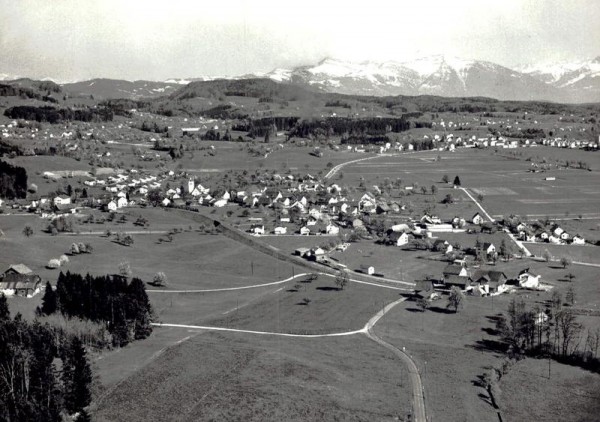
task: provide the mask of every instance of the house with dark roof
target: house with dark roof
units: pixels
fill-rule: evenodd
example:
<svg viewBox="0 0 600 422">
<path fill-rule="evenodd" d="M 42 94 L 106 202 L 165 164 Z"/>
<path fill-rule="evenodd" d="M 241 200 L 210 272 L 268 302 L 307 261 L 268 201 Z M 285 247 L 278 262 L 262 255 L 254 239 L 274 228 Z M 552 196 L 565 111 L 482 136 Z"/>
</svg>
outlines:
<svg viewBox="0 0 600 422">
<path fill-rule="evenodd" d="M 467 277 L 471 275 L 470 274 L 469 269 L 464 266 L 457 264 L 449 264 L 444 268 L 443 273 L 444 279 L 448 276 L 454 275 L 463 277 Z"/>
<path fill-rule="evenodd" d="M 11 296 L 16 295 L 26 297 L 32 297 L 40 291 L 41 287 L 41 278 L 35 274 L 26 266 L 22 264 L 15 264 L 17 265 L 12 265 L 0 275 L 0 292 L 7 296 Z"/>
<path fill-rule="evenodd" d="M 0 279 L 4 278 L 6 275 L 15 274 L 27 275 L 32 273 L 32 270 L 30 268 L 23 264 L 14 264 L 10 266 L 1 274 L 0 275 Z"/>
<path fill-rule="evenodd" d="M 505 292 L 506 288 L 507 277 L 504 272 L 492 270 L 488 270 L 480 269 L 475 272 L 473 276 L 473 287 L 477 289 L 481 295 L 486 295 Z"/>
<path fill-rule="evenodd" d="M 463 276 L 451 274 L 449 275 L 444 275 L 444 283 L 448 288 L 453 287 L 457 287 L 462 290 L 466 290 L 472 286 L 473 281 L 471 277 L 467 276 Z"/>
</svg>

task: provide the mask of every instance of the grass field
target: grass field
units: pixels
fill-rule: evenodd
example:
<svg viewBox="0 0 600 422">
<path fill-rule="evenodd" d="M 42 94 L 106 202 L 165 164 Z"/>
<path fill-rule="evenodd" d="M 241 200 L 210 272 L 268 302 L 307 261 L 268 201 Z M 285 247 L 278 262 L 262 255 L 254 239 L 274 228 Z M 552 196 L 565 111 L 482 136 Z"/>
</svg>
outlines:
<svg viewBox="0 0 600 422">
<path fill-rule="evenodd" d="M 492 407 L 477 395 L 484 391 L 472 383 L 483 373 L 487 367 L 499 360 L 497 355 L 479 347 L 478 343 L 490 338 L 485 330 L 493 325 L 485 316 L 496 314 L 504 298 L 495 301 L 493 310 L 491 301 L 481 301 L 473 298 L 468 300 L 466 308 L 457 314 L 445 312 L 446 300 L 442 299 L 431 304 L 432 309 L 423 313 L 419 311 L 414 302 L 404 302 L 389 312 L 385 318 L 375 328 L 376 333 L 385 340 L 399 348 L 403 348 L 410 354 L 420 370 L 425 392 L 425 403 L 428 417 L 433 420 L 456 421 L 470 420 L 496 422 L 498 418 Z"/>
<path fill-rule="evenodd" d="M 413 301 L 405 302 L 392 309 L 375 329 L 380 336 L 397 347 L 404 347 L 419 366 L 425 390 L 425 400 L 428 416 L 435 420 L 460 421 L 465 420 L 498 421 L 496 413 L 486 397 L 484 390 L 477 385 L 478 376 L 482 374 L 490 367 L 499 365 L 504 356 L 496 351 L 498 338 L 493 333 L 494 322 L 489 318 L 506 311 L 512 295 L 504 295 L 493 298 L 483 298 L 467 297 L 465 308 L 456 314 L 446 310 L 446 298 L 433 302 L 427 312 L 421 312 Z M 518 296 L 531 305 L 542 305 L 550 297 L 550 293 L 539 293 L 523 292 Z M 516 407 L 521 407 L 507 420 L 532 420 L 527 416 L 527 402 L 520 402 Z M 598 317 L 578 317 L 585 327 L 592 328 L 598 325 Z M 517 381 L 505 388 L 511 390 L 513 399 L 523 391 Z M 572 403 L 567 400 L 561 400 L 562 406 L 567 409 L 577 406 L 579 402 Z M 598 292 L 589 293 L 597 302 Z M 546 393 L 545 389 L 536 397 L 541 398 Z M 539 420 L 560 420 L 562 419 L 542 418 Z M 525 396 L 533 398 L 532 393 L 526 392 Z M 596 289 L 596 284 L 588 288 Z M 580 409 L 581 415 L 586 412 Z"/>
<path fill-rule="evenodd" d="M 89 243 L 94 247 L 94 253 L 71 256 L 69 263 L 60 270 L 81 273 L 90 273 L 100 275 L 117 273 L 121 262 L 129 262 L 134 277 L 138 277 L 145 281 L 151 281 L 154 274 L 159 271 L 164 271 L 168 279 L 168 289 L 204 289 L 241 286 L 275 281 L 292 275 L 292 266 L 274 259 L 230 239 L 217 235 L 204 235 L 194 231 L 175 234 L 172 242 L 157 242 L 161 235 L 148 234 L 142 235 L 134 235 L 134 244 L 129 247 L 115 243 L 105 237 L 96 235 L 64 236 L 51 236 L 41 232 L 29 238 L 17 233 L 0 240 L 3 252 L 0 258 L 0 265 L 5 266 L 16 263 L 23 263 L 45 279 L 55 281 L 59 271 L 44 268 L 48 261 L 69 251 L 73 241 Z"/>
<path fill-rule="evenodd" d="M 548 379 L 548 360 L 527 359 L 517 363 L 502 379 L 500 383 L 501 391 L 499 401 L 502 413 L 506 420 L 522 420 L 563 421 L 568 422 L 597 420 L 600 410 L 600 375 L 596 374 L 574 367 L 555 362 L 551 363 L 550 374 Z"/>
<path fill-rule="evenodd" d="M 96 421 L 118 421 L 125 413 L 130 421 L 197 420 L 300 421 L 343 420 L 353 421 L 366 420 L 391 421 L 400 415 L 404 416 L 409 408 L 409 391 L 406 373 L 392 355 L 363 336 L 354 336 L 350 338 L 286 339 L 265 336 L 257 337 L 235 333 L 203 333 L 165 352 L 154 361 L 123 382 L 102 401 L 94 415 Z"/>
<path fill-rule="evenodd" d="M 374 314 L 388 303 L 400 298 L 399 291 L 350 282 L 343 290 L 337 290 L 332 276 L 320 275 L 318 279 L 310 283 L 299 282 L 298 292 L 290 283 L 260 300 L 238 310 L 234 310 L 226 315 L 208 322 L 212 325 L 242 329 L 300 334 L 322 334 L 349 331 L 361 329 Z M 310 304 L 306 305 L 302 302 L 304 298 L 310 299 Z"/>
<path fill-rule="evenodd" d="M 600 247 L 588 245 L 556 245 L 544 243 L 525 243 L 525 247 L 533 254 L 540 257 L 547 251 L 553 259 L 559 260 L 564 257 L 570 258 L 573 261 L 600 264 Z"/>
<path fill-rule="evenodd" d="M 357 183 L 363 176 L 368 185 L 382 181 L 387 177 L 393 180 L 400 177 L 405 184 L 419 183 L 417 185 L 428 187 L 441 181 L 443 175 L 447 174 L 452 182 L 455 175 L 459 176 L 463 186 L 484 197 L 483 205 L 489 213 L 496 216 L 514 214 L 533 217 L 554 216 L 563 216 L 568 212 L 572 215 L 598 214 L 600 207 L 600 198 L 597 186 L 597 168 L 595 155 L 579 151 L 579 156 L 588 161 L 593 157 L 592 166 L 596 170 L 591 172 L 573 169 L 553 170 L 543 173 L 529 173 L 532 164 L 522 159 L 514 159 L 495 155 L 493 150 L 463 149 L 456 152 L 431 152 L 427 151 L 390 157 L 383 157 L 346 166 L 343 170 L 345 182 Z M 544 181 L 545 176 L 556 176 L 556 181 Z M 540 148 L 535 150 L 540 155 L 550 149 Z M 435 159 L 438 155 L 442 158 L 438 161 Z"/>
</svg>

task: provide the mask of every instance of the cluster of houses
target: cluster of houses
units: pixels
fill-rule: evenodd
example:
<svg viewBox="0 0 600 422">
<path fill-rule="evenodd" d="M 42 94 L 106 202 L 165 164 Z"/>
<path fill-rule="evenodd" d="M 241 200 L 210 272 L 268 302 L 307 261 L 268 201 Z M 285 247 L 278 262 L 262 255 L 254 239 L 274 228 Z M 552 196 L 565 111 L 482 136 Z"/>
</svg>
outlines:
<svg viewBox="0 0 600 422">
<path fill-rule="evenodd" d="M 516 225 L 510 226 L 510 231 L 515 235 L 518 240 L 525 242 L 538 242 L 549 243 L 557 245 L 564 245 L 568 244 L 575 245 L 585 245 L 585 238 L 578 234 L 571 235 L 557 224 L 553 224 L 549 229 L 536 223 L 534 227 L 522 222 L 521 222 Z"/>
<path fill-rule="evenodd" d="M 540 288 L 540 275 L 532 271 L 528 268 L 522 270 L 513 278 L 508 278 L 504 272 L 491 269 L 471 269 L 464 265 L 453 263 L 445 267 L 441 278 L 438 283 L 431 280 L 424 280 L 417 282 L 415 293 L 417 297 L 431 300 L 439 298 L 439 292 L 440 288 L 445 289 L 456 287 L 463 291 L 476 296 L 491 296 L 501 294 L 510 290 L 512 286 L 527 289 L 535 290 Z"/>
</svg>

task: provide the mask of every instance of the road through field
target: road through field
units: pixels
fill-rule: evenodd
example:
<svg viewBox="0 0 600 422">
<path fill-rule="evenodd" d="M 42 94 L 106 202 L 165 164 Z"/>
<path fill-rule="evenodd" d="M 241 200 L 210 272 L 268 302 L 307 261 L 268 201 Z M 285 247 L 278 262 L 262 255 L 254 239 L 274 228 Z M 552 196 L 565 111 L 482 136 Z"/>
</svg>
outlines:
<svg viewBox="0 0 600 422">
<path fill-rule="evenodd" d="M 488 218 L 491 223 L 495 222 L 495 220 L 482 206 L 472 195 L 466 188 L 459 188 L 477 205 L 484 215 Z M 511 233 L 507 233 L 509 238 L 516 244 L 518 248 L 524 252 L 526 256 L 531 257 L 532 255 L 530 251 L 524 246 L 523 242 L 517 240 Z"/>
<path fill-rule="evenodd" d="M 388 312 L 397 305 L 405 301 L 406 296 L 387 305 L 370 318 L 363 328 L 357 330 L 325 334 L 295 334 L 275 332 L 237 329 L 221 327 L 177 324 L 163 323 L 152 323 L 153 326 L 204 330 L 211 331 L 220 331 L 284 337 L 301 338 L 319 338 L 349 336 L 363 334 L 373 341 L 393 352 L 408 368 L 412 387 L 413 403 L 413 413 L 415 422 L 426 422 L 426 418 L 424 402 L 424 390 L 419 372 L 415 363 L 408 354 L 383 340 L 375 333 L 373 329 L 376 323 Z"/>
</svg>

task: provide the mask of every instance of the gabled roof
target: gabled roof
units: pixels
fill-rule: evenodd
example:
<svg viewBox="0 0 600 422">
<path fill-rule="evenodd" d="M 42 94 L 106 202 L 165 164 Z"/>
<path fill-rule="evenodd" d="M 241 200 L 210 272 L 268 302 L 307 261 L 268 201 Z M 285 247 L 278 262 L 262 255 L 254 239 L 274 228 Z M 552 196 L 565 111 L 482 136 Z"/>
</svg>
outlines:
<svg viewBox="0 0 600 422">
<path fill-rule="evenodd" d="M 445 267 L 443 271 L 444 276 L 450 276 L 454 275 L 458 276 L 460 274 L 464 267 L 460 265 L 456 264 L 450 264 Z"/>
<path fill-rule="evenodd" d="M 422 291 L 433 291 L 433 282 L 430 280 L 418 280 L 415 287 L 415 291 L 419 292 Z"/>
<path fill-rule="evenodd" d="M 469 277 L 465 277 L 456 275 L 449 275 L 444 278 L 444 284 L 449 285 L 463 286 L 464 287 L 469 286 L 472 281 L 473 280 Z"/>
<path fill-rule="evenodd" d="M 483 279 L 484 280 L 489 283 L 499 283 L 506 282 L 507 278 L 504 272 L 500 271 L 490 270 L 477 270 L 474 275 L 473 278 L 474 281 L 477 282 Z"/>
<path fill-rule="evenodd" d="M 21 263 L 22 264 L 14 264 L 8 267 L 4 272 L 4 274 L 5 274 L 12 270 L 12 272 L 24 275 L 33 273 L 31 269 L 25 265 Z"/>
<path fill-rule="evenodd" d="M 531 269 L 527 268 L 525 269 L 524 269 L 517 274 L 520 276 L 526 274 L 528 274 L 534 277 L 536 277 L 538 274 L 535 273 L 529 270 Z"/>
</svg>

